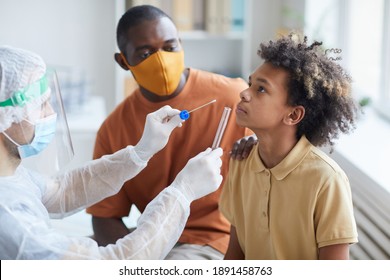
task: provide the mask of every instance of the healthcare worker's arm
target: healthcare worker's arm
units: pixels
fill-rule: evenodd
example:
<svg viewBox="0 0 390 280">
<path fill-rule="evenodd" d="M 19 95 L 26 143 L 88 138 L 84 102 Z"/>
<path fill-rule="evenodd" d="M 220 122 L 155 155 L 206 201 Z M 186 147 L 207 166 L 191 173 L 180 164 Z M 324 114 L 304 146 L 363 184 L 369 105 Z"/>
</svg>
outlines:
<svg viewBox="0 0 390 280">
<path fill-rule="evenodd" d="M 73 170 L 49 180 L 42 200 L 52 217 L 63 217 L 85 208 L 109 196 L 116 194 L 125 182 L 138 174 L 147 164 L 148 160 L 165 146 L 173 129 L 181 125 L 182 121 L 178 115 L 181 111 L 173 109 L 169 106 L 165 106 L 155 112 L 148 114 L 143 134 L 137 145 L 133 147 L 129 146 L 115 153 L 90 162 L 83 167 Z"/>
<path fill-rule="evenodd" d="M 1 239 L 0 243 L 6 252 L 0 254 L 5 259 L 11 258 L 18 259 L 141 259 L 163 259 L 177 241 L 181 234 L 189 215 L 190 202 L 216 190 L 223 180 L 220 174 L 222 149 L 219 148 L 215 150 L 208 149 L 189 161 L 182 171 L 178 174 L 173 183 L 159 194 L 155 199 L 150 202 L 141 216 L 136 230 L 113 244 L 105 247 L 99 247 L 95 241 L 86 237 L 68 237 L 51 229 L 48 223 L 35 213 L 40 211 L 36 206 L 27 204 L 11 209 L 4 209 L 0 206 L 0 217 L 4 223 L 10 226 L 0 228 Z"/>
<path fill-rule="evenodd" d="M 118 240 L 115 245 L 109 245 L 105 247 L 99 247 L 99 252 L 103 259 L 108 259 L 124 258 L 129 259 L 163 259 L 173 247 L 179 238 L 183 230 L 189 215 L 190 205 L 191 201 L 198 199 L 216 190 L 223 180 L 220 174 L 222 149 L 213 150 L 209 149 L 190 160 L 181 172 L 177 176 L 173 183 L 156 197 L 146 208 L 139 220 L 137 227 L 134 231 L 123 238 Z"/>
</svg>

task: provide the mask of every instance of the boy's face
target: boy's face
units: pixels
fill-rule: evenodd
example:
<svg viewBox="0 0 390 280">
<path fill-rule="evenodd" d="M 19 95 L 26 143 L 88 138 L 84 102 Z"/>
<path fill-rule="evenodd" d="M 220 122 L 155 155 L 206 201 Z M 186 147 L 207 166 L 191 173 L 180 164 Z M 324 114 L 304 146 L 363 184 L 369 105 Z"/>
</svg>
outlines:
<svg viewBox="0 0 390 280">
<path fill-rule="evenodd" d="M 182 49 L 175 25 L 173 23 L 169 18 L 164 17 L 151 21 L 145 21 L 129 29 L 127 34 L 128 42 L 126 48 L 126 57 L 128 62 L 131 66 L 135 66 L 147 58 L 152 54 L 160 50 L 171 52 L 177 52 Z"/>
<path fill-rule="evenodd" d="M 254 132 L 266 131 L 269 132 L 276 130 L 284 125 L 284 120 L 290 113 L 292 107 L 287 104 L 288 97 L 287 86 L 287 82 L 290 74 L 282 68 L 276 67 L 269 63 L 264 63 L 253 72 L 249 78 L 249 88 L 240 93 L 241 101 L 237 106 L 236 115 L 237 115 L 236 120 L 238 125 L 250 128 Z"/>
</svg>

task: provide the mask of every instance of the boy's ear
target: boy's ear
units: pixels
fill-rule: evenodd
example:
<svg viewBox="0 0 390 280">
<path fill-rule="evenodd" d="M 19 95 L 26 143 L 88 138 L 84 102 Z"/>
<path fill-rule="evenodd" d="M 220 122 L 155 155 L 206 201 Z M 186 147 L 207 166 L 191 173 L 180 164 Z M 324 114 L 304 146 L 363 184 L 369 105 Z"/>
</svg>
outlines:
<svg viewBox="0 0 390 280">
<path fill-rule="evenodd" d="M 115 53 L 114 56 L 114 58 L 118 65 L 125 70 L 128 71 L 129 69 L 126 62 L 124 60 L 123 56 L 119 53 Z"/>
<path fill-rule="evenodd" d="M 295 125 L 299 123 L 304 117 L 305 113 L 305 108 L 302 106 L 297 106 L 293 107 L 291 112 L 284 118 L 284 122 L 288 125 Z"/>
</svg>

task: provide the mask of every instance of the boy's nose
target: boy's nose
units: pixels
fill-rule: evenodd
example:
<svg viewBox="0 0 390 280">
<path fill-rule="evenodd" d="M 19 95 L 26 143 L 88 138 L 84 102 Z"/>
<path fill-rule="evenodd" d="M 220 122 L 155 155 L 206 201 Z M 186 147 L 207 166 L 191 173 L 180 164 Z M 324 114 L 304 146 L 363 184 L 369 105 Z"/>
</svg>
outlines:
<svg viewBox="0 0 390 280">
<path fill-rule="evenodd" d="M 248 90 L 249 88 L 244 90 L 240 93 L 240 97 L 242 101 L 250 101 L 250 94 Z"/>
</svg>

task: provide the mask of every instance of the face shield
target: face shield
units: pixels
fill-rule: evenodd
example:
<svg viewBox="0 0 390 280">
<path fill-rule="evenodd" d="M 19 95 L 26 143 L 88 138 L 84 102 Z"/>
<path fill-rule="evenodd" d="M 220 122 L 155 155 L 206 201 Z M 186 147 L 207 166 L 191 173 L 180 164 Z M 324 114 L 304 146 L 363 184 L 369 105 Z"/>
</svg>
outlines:
<svg viewBox="0 0 390 280">
<path fill-rule="evenodd" d="M 22 159 L 22 164 L 26 167 L 48 175 L 52 175 L 64 169 L 72 159 L 74 154 L 68 127 L 57 78 L 55 71 L 48 70 L 42 78 L 23 89 L 16 92 L 7 100 L 0 102 L 1 107 L 12 106 L 17 110 L 24 109 L 21 120 L 12 124 L 12 126 L 3 132 L 6 138 L 11 142 L 8 146 L 11 154 Z"/>
</svg>

